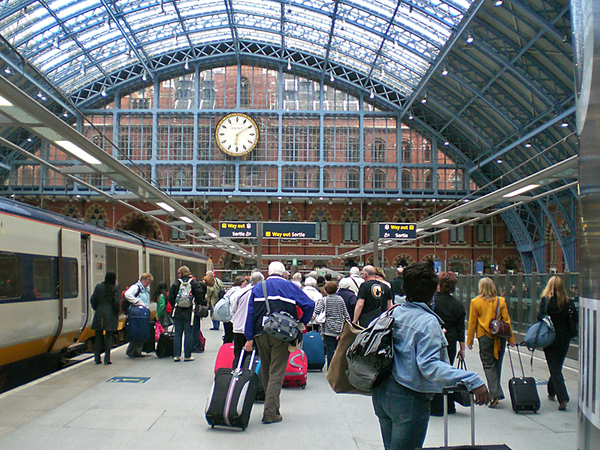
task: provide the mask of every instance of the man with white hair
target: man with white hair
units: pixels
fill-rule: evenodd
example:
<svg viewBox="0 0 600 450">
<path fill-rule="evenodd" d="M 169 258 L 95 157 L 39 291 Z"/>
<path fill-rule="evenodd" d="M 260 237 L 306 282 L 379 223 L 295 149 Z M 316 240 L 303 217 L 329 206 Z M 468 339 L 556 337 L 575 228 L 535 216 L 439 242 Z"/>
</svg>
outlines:
<svg viewBox="0 0 600 450">
<path fill-rule="evenodd" d="M 361 284 L 365 281 L 360 275 L 360 271 L 358 267 L 354 266 L 350 269 L 348 277 L 343 278 L 343 280 L 348 280 L 350 283 L 349 289 L 353 291 L 355 295 L 359 295 L 358 294 Z"/>
<path fill-rule="evenodd" d="M 285 312 L 298 319 L 297 306 L 303 312 L 299 319 L 301 326 L 306 326 L 312 317 L 315 305 L 313 301 L 294 283 L 284 278 L 285 266 L 279 261 L 275 261 L 270 264 L 268 269 L 269 277 L 253 287 L 249 298 L 245 331 L 246 343 L 244 349 L 251 352 L 255 342 L 261 359 L 261 373 L 265 390 L 264 412 L 262 420 L 265 424 L 281 422 L 282 418 L 280 411 L 280 394 L 290 351 L 288 347 L 289 343 L 262 332 L 264 321 L 268 315 L 266 301 L 269 301 L 269 308 L 271 312 Z M 266 299 L 262 285 L 266 286 Z"/>
</svg>

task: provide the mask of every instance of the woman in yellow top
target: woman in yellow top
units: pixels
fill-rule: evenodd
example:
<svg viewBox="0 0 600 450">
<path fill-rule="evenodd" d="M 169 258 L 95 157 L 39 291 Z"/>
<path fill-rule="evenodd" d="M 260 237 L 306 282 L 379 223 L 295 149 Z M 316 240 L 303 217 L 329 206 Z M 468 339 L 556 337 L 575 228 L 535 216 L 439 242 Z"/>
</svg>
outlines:
<svg viewBox="0 0 600 450">
<path fill-rule="evenodd" d="M 489 278 L 482 278 L 479 282 L 479 295 L 471 301 L 470 308 L 467 343 L 469 349 L 473 348 L 474 334 L 479 339 L 479 353 L 486 377 L 491 398 L 490 408 L 495 408 L 500 400 L 505 399 L 501 386 L 501 373 L 502 361 L 507 339 L 491 337 L 489 325 L 491 320 L 496 318 L 497 302 L 500 302 L 500 319 L 510 324 L 510 319 L 505 299 L 497 296 L 497 290 L 493 281 Z M 511 346 L 516 346 L 512 330 L 509 342 Z"/>
</svg>

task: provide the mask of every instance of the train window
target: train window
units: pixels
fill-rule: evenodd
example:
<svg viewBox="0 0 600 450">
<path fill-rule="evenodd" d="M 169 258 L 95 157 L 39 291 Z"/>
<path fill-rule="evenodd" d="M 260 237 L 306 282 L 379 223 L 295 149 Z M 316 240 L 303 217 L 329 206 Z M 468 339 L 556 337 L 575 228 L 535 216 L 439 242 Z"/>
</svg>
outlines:
<svg viewBox="0 0 600 450">
<path fill-rule="evenodd" d="M 68 282 L 65 287 L 65 291 L 63 294 L 65 298 L 73 298 L 78 296 L 78 264 L 76 259 L 69 258 L 68 263 L 68 271 L 69 277 Z"/>
<path fill-rule="evenodd" d="M 21 259 L 17 256 L 0 255 L 0 300 L 21 298 Z"/>
<path fill-rule="evenodd" d="M 44 258 L 42 259 L 35 259 L 33 265 L 34 295 L 36 299 L 46 298 L 50 298 L 54 295 L 52 288 L 52 263 L 51 258 Z"/>
</svg>

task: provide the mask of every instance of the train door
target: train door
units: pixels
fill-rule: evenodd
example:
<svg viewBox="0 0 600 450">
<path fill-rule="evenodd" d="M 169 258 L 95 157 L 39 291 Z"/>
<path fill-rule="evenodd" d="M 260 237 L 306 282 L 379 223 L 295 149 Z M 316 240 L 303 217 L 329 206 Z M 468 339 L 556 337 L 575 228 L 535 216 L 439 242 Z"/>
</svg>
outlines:
<svg viewBox="0 0 600 450">
<path fill-rule="evenodd" d="M 57 290 L 58 298 L 57 311 L 59 320 L 55 335 L 47 351 L 55 349 L 60 349 L 68 347 L 73 341 L 79 329 L 80 322 L 82 311 L 81 301 L 82 297 L 82 291 L 78 275 L 79 271 L 79 261 L 81 257 L 81 233 L 63 228 L 61 228 L 59 236 L 60 238 L 58 265 L 58 283 Z"/>
<path fill-rule="evenodd" d="M 85 328 L 90 326 L 93 315 L 93 312 L 89 301 L 94 284 L 92 284 L 91 273 L 91 260 L 92 262 L 91 253 L 92 253 L 90 235 L 81 235 L 81 249 L 79 265 L 79 274 L 81 299 L 81 314 L 79 330 L 76 336 L 77 341 L 81 338 L 81 334 L 85 329 Z"/>
</svg>

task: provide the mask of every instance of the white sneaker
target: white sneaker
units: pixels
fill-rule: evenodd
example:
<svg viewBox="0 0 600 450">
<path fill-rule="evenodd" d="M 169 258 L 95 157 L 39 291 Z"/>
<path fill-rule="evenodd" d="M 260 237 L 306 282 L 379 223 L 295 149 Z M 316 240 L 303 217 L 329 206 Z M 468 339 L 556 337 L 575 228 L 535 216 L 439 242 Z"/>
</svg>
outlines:
<svg viewBox="0 0 600 450">
<path fill-rule="evenodd" d="M 174 357 L 174 362 L 178 362 L 182 359 L 180 357 Z"/>
<path fill-rule="evenodd" d="M 190 358 L 185 358 L 184 361 L 193 361 L 196 359 L 193 357 L 188 357 Z"/>
</svg>

